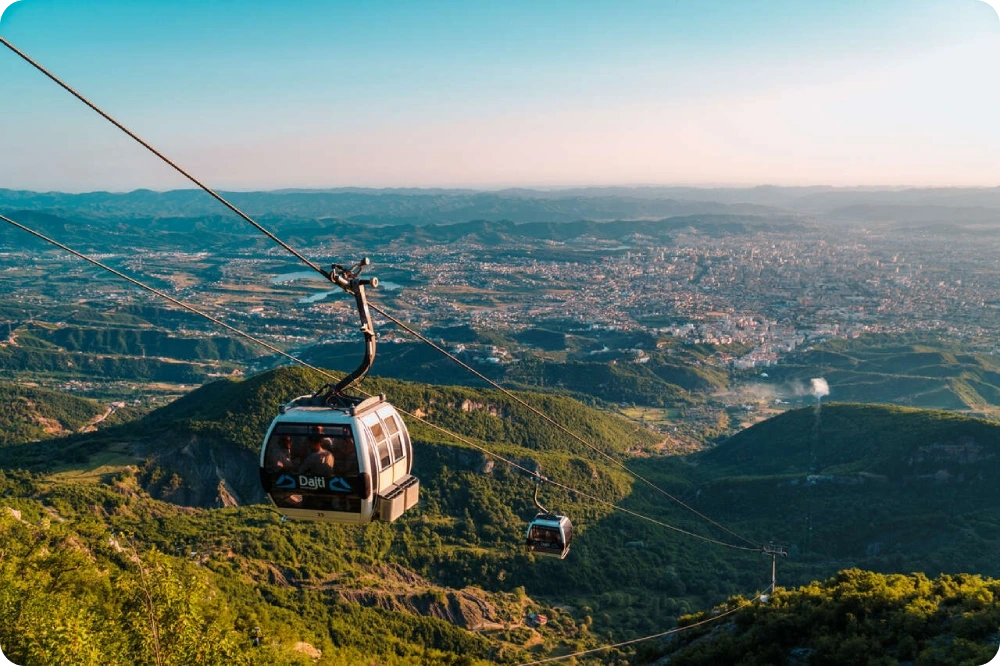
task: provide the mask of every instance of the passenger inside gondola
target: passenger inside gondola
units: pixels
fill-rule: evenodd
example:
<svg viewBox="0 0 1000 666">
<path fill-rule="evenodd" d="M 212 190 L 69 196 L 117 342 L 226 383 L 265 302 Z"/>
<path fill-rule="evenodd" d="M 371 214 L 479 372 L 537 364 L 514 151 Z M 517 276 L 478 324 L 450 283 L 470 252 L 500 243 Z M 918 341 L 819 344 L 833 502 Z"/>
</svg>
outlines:
<svg viewBox="0 0 1000 666">
<path fill-rule="evenodd" d="M 531 528 L 530 535 L 528 539 L 528 546 L 533 550 L 542 550 L 562 553 L 563 545 L 559 529 L 555 527 L 551 527 L 536 525 Z"/>
<path fill-rule="evenodd" d="M 349 426 L 292 424 L 288 423 L 276 427 L 269 438 L 265 456 L 265 472 L 271 476 L 270 494 L 276 505 L 283 508 L 311 509 L 322 511 L 353 512 L 360 511 L 362 484 L 359 478 L 359 464 L 353 434 Z M 320 486 L 310 487 L 308 483 L 322 479 Z"/>
<path fill-rule="evenodd" d="M 270 472 L 294 472 L 296 467 L 293 463 L 292 458 L 292 438 L 288 435 L 282 435 L 279 440 L 277 445 L 269 448 L 266 469 Z"/>
<path fill-rule="evenodd" d="M 334 473 L 334 456 L 330 451 L 333 446 L 333 440 L 328 437 L 321 438 L 313 436 L 310 440 L 309 445 L 309 452 L 299 469 L 299 473 L 304 475 L 325 476 L 332 476 Z"/>
<path fill-rule="evenodd" d="M 356 447 L 353 439 L 348 432 L 346 437 L 336 437 L 332 439 L 332 445 L 331 450 L 334 457 L 333 473 L 338 476 L 346 476 L 357 474 L 358 468 L 358 461 Z"/>
</svg>

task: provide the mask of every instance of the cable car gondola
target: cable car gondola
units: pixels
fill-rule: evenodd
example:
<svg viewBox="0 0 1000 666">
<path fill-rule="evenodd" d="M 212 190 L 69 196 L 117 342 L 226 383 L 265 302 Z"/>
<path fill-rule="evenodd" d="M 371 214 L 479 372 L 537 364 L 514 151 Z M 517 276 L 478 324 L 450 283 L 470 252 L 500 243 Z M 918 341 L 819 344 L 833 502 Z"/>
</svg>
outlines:
<svg viewBox="0 0 1000 666">
<path fill-rule="evenodd" d="M 540 511 L 531 522 L 528 528 L 526 542 L 529 551 L 542 555 L 556 557 L 563 559 L 568 555 L 573 533 L 573 526 L 568 517 L 550 512 L 541 505 L 538 499 L 538 488 L 541 483 L 541 476 L 537 475 L 534 496 L 534 500 Z"/>
<path fill-rule="evenodd" d="M 259 459 L 261 484 L 281 513 L 288 518 L 364 525 L 373 520 L 393 521 L 418 502 L 419 480 L 410 474 L 413 461 L 413 447 L 407 428 L 396 409 L 381 395 L 364 399 L 348 395 L 346 390 L 366 375 L 374 360 L 376 343 L 365 294 L 365 285 L 377 286 L 377 279 L 363 280 L 358 277 L 361 271 L 370 262 L 366 259 L 351 269 L 335 265 L 328 277 L 355 297 L 366 342 L 364 359 L 357 369 L 334 386 L 326 385 L 315 394 L 300 397 L 280 407 L 265 436 Z"/>
</svg>

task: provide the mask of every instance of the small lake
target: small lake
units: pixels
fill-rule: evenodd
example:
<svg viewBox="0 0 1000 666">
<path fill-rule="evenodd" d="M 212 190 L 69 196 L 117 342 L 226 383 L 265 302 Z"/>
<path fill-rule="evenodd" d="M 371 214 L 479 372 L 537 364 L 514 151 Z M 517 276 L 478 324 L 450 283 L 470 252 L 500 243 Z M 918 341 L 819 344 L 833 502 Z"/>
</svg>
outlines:
<svg viewBox="0 0 1000 666">
<path fill-rule="evenodd" d="M 314 271 L 308 270 L 310 271 L 301 271 L 282 274 L 276 276 L 271 279 L 271 284 L 281 284 L 300 279 L 308 279 L 326 281 L 324 277 Z"/>
<path fill-rule="evenodd" d="M 300 298 L 297 303 L 304 304 L 315 303 L 324 300 L 328 296 L 339 293 L 344 293 L 339 289 L 330 291 L 319 292 L 311 296 Z"/>
<path fill-rule="evenodd" d="M 300 298 L 298 303 L 303 304 L 315 303 L 323 300 L 331 295 L 343 293 L 339 288 L 335 290 L 320 292 L 307 297 Z M 402 289 L 401 285 L 388 281 L 380 281 L 377 290 L 393 291 Z M 310 276 L 315 274 L 310 273 Z M 307 272 L 301 272 L 304 274 Z"/>
</svg>

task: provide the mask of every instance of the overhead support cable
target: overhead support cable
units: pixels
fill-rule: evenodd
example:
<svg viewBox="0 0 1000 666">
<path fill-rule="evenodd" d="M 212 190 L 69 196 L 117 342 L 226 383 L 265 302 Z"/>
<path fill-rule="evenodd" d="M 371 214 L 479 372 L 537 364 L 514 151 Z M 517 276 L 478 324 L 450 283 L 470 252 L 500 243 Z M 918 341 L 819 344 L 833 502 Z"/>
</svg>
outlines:
<svg viewBox="0 0 1000 666">
<path fill-rule="evenodd" d="M 349 293 L 353 293 L 349 282 L 336 271 L 326 271 L 280 239 L 274 234 L 167 157 L 121 123 L 1 36 L 1 43 L 29 64 L 133 139 L 193 183 L 298 259 L 305 265 L 327 278 Z M 644 483 L 695 515 L 741 541 L 754 546 L 754 550 L 761 550 L 753 541 L 722 525 L 661 488 L 647 478 L 634 471 L 630 467 L 584 439 L 496 382 L 490 379 L 378 306 L 370 304 L 370 308 L 380 314 L 395 325 L 459 365 L 477 377 L 575 440 L 606 459 L 636 479 Z"/>
<path fill-rule="evenodd" d="M 71 248 L 0 213 L 0 220 L 26 232 L 33 236 L 65 251 L 143 289 L 263 347 L 293 362 L 316 372 L 325 378 L 336 381 L 336 376 L 287 353 L 268 343 L 238 329 L 198 309 L 170 296 L 103 263 Z M 666 529 L 721 546 L 742 551 L 761 552 L 760 548 L 749 548 L 720 541 L 694 533 L 620 506 L 610 501 L 603 499 L 537 474 L 536 470 L 531 470 L 466 438 L 404 410 L 398 410 L 419 422 L 489 456 L 544 482 L 585 499 L 657 525 Z M 371 394 L 361 391 L 365 395 L 371 398 Z"/>
<path fill-rule="evenodd" d="M 227 200 L 192 175 L 125 126 L 33 59 L 16 47 L 5 38 L 0 35 L 0 42 L 18 56 L 104 118 L 197 186 L 261 232 L 312 269 L 330 278 L 328 273 L 281 240 L 275 235 Z"/>
<path fill-rule="evenodd" d="M 677 504 L 727 533 L 749 544 L 756 545 L 755 543 L 712 519 L 661 488 L 644 476 L 636 472 L 619 460 L 589 442 L 509 390 L 484 375 L 414 329 L 391 315 L 376 305 L 370 305 L 371 309 L 377 312 L 401 329 L 419 340 L 462 367 L 489 385 L 576 441 L 598 454 L 636 479 L 646 484 Z"/>
<path fill-rule="evenodd" d="M 648 636 L 640 638 L 578 652 L 520 664 L 517 666 L 535 666 L 588 655 L 608 650 L 622 647 L 679 633 L 715 622 L 723 618 L 746 608 L 759 600 L 770 591 L 770 588 L 745 604 L 698 622 Z"/>
<path fill-rule="evenodd" d="M 425 420 L 397 407 L 397 410 L 432 428 L 437 430 L 513 468 L 523 472 L 543 482 L 597 504 L 602 505 L 678 533 L 716 545 L 737 550 L 758 553 L 762 551 L 760 547 L 748 547 L 732 544 L 701 535 L 666 523 L 582 491 L 537 474 L 537 472 L 493 452 L 488 449 L 444 428 Z"/>
<path fill-rule="evenodd" d="M 270 344 L 238 329 L 198 309 L 172 297 L 167 294 L 118 271 L 103 263 L 68 247 L 54 240 L 5 216 L 0 213 L 0 220 L 20 229 L 75 256 L 117 276 L 140 288 L 160 297 L 175 305 L 202 317 L 215 324 L 239 336 L 263 347 L 270 351 L 318 372 L 322 371 Z"/>
</svg>

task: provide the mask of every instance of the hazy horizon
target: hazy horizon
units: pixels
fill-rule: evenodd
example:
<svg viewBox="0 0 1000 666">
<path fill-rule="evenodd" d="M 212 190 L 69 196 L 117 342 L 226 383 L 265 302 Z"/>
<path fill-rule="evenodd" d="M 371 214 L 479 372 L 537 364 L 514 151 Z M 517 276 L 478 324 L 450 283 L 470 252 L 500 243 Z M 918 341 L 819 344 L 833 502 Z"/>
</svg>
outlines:
<svg viewBox="0 0 1000 666">
<path fill-rule="evenodd" d="M 256 1 L 201 3 L 111 0 L 88 2 L 21 0 L 4 13 L 0 33 L 214 188 L 241 191 L 293 189 L 559 189 L 593 187 L 851 187 L 887 189 L 1000 186 L 1000 127 L 993 116 L 1000 103 L 994 69 L 1000 58 L 1000 21 L 992 8 L 979 0 L 901 0 L 822 2 L 707 0 L 703 2 L 511 2 L 497 7 L 429 2 L 377 6 L 313 0 L 283 6 Z M 0 187 L 36 191 L 82 192 L 187 189 L 187 182 L 4 48 L 0 50 L 0 72 L 5 98 L 16 101 L 12 122 L 0 125 L 0 144 L 8 158 L 0 166 Z"/>
<path fill-rule="evenodd" d="M 326 192 L 349 190 L 372 191 L 415 191 L 422 192 L 445 191 L 464 191 L 478 193 L 498 193 L 516 190 L 523 190 L 535 192 L 559 192 L 563 191 L 617 189 L 626 190 L 679 189 L 703 190 L 707 192 L 722 190 L 797 189 L 815 189 L 835 191 L 884 192 L 898 192 L 927 190 L 984 191 L 1000 189 L 1000 178 L 998 184 L 990 186 L 959 186 L 937 185 L 918 186 L 906 185 L 831 185 L 825 184 L 793 185 L 769 183 L 748 184 L 674 183 L 652 184 L 572 184 L 553 186 L 522 185 L 474 186 L 450 185 L 402 186 L 376 186 L 338 185 L 322 187 L 229 188 L 212 188 L 237 193 Z M 176 187 L 167 188 L 139 187 L 118 190 L 112 189 L 64 190 L 60 189 L 44 190 L 6 187 L 0 184 L 0 190 L 46 194 L 84 195 L 91 194 L 125 195 L 140 192 L 151 192 L 157 194 L 187 191 L 202 192 L 192 184 L 181 183 Z"/>
</svg>

